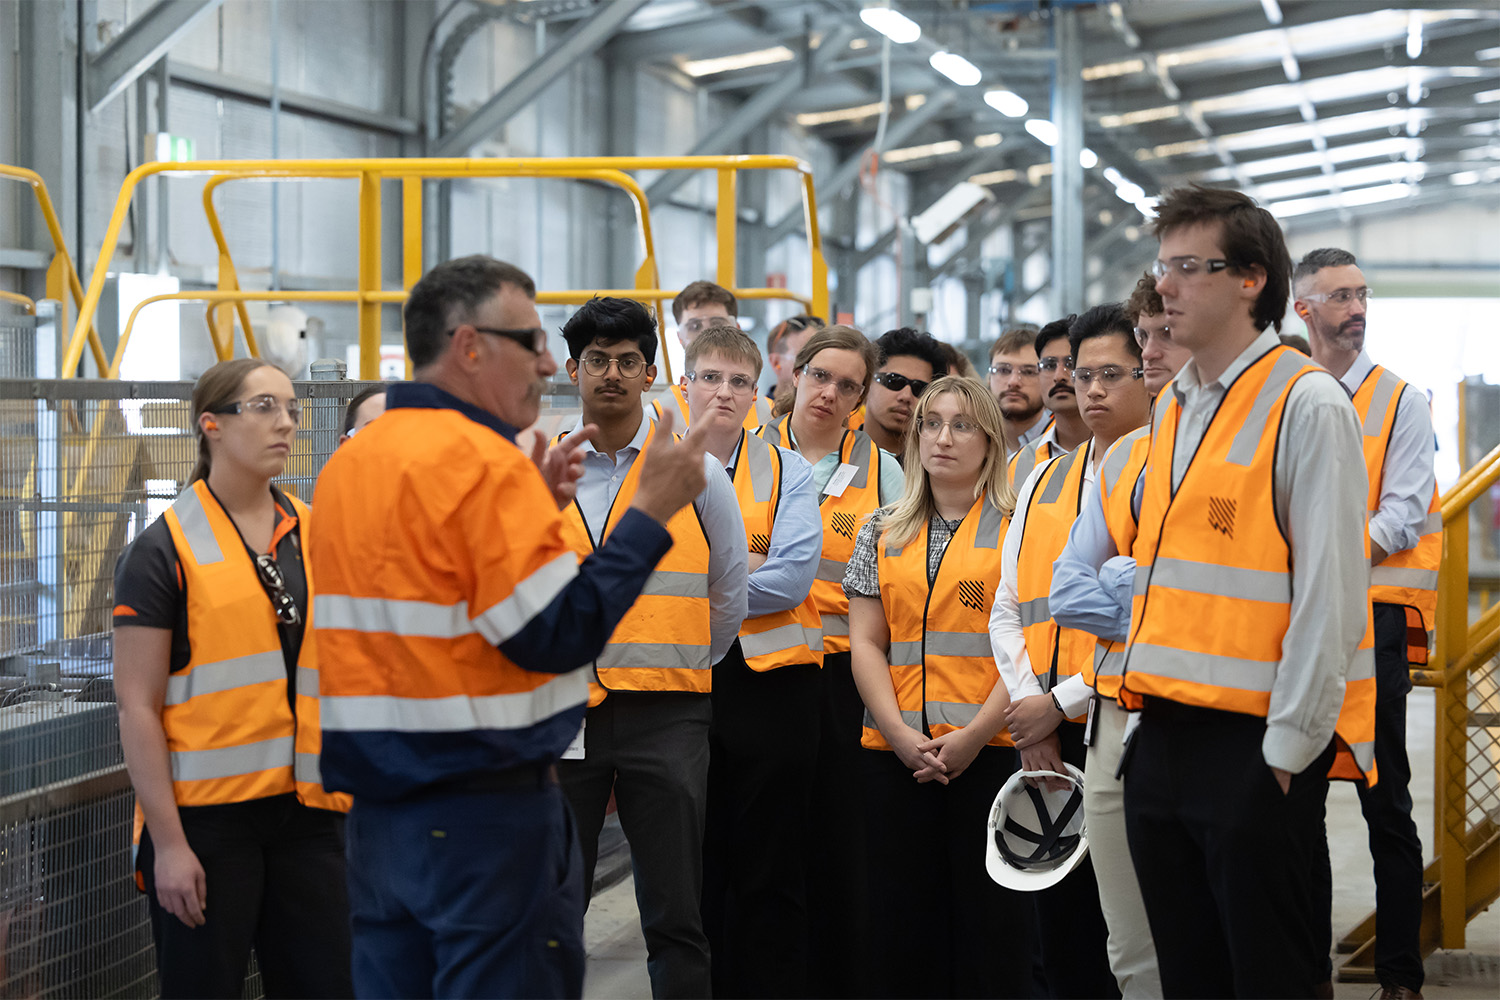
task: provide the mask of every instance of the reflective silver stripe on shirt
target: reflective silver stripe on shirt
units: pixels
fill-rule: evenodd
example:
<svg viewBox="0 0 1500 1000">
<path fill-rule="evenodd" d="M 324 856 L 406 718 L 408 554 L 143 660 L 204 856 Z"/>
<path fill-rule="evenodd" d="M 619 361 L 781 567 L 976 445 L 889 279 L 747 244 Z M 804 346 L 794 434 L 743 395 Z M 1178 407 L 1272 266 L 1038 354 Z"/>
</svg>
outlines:
<svg viewBox="0 0 1500 1000">
<path fill-rule="evenodd" d="M 887 656 L 889 666 L 898 667 L 921 666 L 922 662 L 922 641 L 892 641 Z"/>
<path fill-rule="evenodd" d="M 1123 436 L 1111 449 L 1105 460 L 1101 471 L 1104 490 L 1105 494 L 1112 494 L 1129 461 L 1135 443 L 1149 434 L 1149 428 L 1140 427 Z"/>
<path fill-rule="evenodd" d="M 215 536 L 205 508 L 195 486 L 191 485 L 172 503 L 172 508 L 194 561 L 201 566 L 223 562 L 224 556 Z"/>
<path fill-rule="evenodd" d="M 1197 652 L 1137 642 L 1131 645 L 1130 671 L 1142 674 L 1185 681 L 1217 688 L 1269 693 L 1275 681 L 1278 665 L 1277 661 L 1259 661 Z"/>
<path fill-rule="evenodd" d="M 847 569 L 847 562 L 822 557 L 819 562 L 816 579 L 829 582 L 842 583 Z"/>
<path fill-rule="evenodd" d="M 945 724 L 957 727 L 967 726 L 977 716 L 980 706 L 966 703 L 929 701 L 925 703 L 927 720 L 929 725 Z"/>
<path fill-rule="evenodd" d="M 1216 565 L 1170 558 L 1157 558 L 1147 573 L 1136 573 L 1134 591 L 1142 595 L 1148 587 L 1167 587 L 1208 595 L 1285 604 L 1291 600 L 1291 575 L 1287 573 Z"/>
<path fill-rule="evenodd" d="M 770 452 L 775 446 L 747 434 L 741 447 L 743 452 L 750 478 L 754 500 L 758 503 L 767 503 L 771 499 L 776 477 Z"/>
<path fill-rule="evenodd" d="M 1060 496 L 1067 478 L 1075 461 L 1086 448 L 1080 447 L 1056 460 L 1056 466 L 1052 470 L 1048 478 L 1046 487 L 1041 494 L 1033 502 L 1037 504 L 1052 504 L 1057 502 Z"/>
<path fill-rule="evenodd" d="M 253 774 L 280 767 L 290 767 L 293 763 L 293 737 L 287 736 L 238 746 L 189 751 L 172 751 L 171 757 L 173 781 L 193 781 L 223 779 Z"/>
<path fill-rule="evenodd" d="M 1381 564 L 1371 568 L 1371 587 L 1381 586 L 1434 591 L 1438 588 L 1438 571 L 1410 567 L 1392 567 Z"/>
<path fill-rule="evenodd" d="M 652 572 L 641 592 L 641 596 L 679 597 L 686 598 L 708 598 L 708 578 L 706 573 L 667 571 L 658 570 Z"/>
<path fill-rule="evenodd" d="M 1381 434 L 1387 414 L 1402 380 L 1388 370 L 1382 369 L 1378 380 L 1373 392 L 1369 408 L 1363 420 L 1362 430 L 1365 437 L 1376 437 Z"/>
<path fill-rule="evenodd" d="M 1049 598 L 1044 596 L 1033 599 L 1019 604 L 1019 618 L 1023 627 L 1039 624 L 1050 619 Z M 1138 579 L 1146 574 L 1137 574 Z"/>
<path fill-rule="evenodd" d="M 1270 411 L 1295 375 L 1312 361 L 1293 349 L 1286 349 L 1274 363 L 1271 373 L 1257 395 L 1226 456 L 1226 461 L 1241 466 L 1250 465 L 1263 438 Z"/>
<path fill-rule="evenodd" d="M 925 651 L 927 655 L 938 656 L 979 657 L 990 658 L 993 654 L 988 633 L 928 631 L 925 635 Z"/>
<path fill-rule="evenodd" d="M 920 729 L 922 722 L 921 713 L 914 711 L 901 710 L 900 714 L 904 723 L 914 729 Z M 871 712 L 866 708 L 864 715 L 863 724 L 866 729 L 878 730 L 878 725 Z"/>
<path fill-rule="evenodd" d="M 711 668 L 711 651 L 709 645 L 694 645 L 678 643 L 632 643 L 611 641 L 599 655 L 596 665 L 601 669 L 631 668 L 707 670 Z"/>
<path fill-rule="evenodd" d="M 287 680 L 285 660 L 279 648 L 276 652 L 259 653 L 215 662 L 198 664 L 189 672 L 168 676 L 164 700 L 166 706 L 182 705 L 194 697 L 216 693 L 256 684 Z"/>
<path fill-rule="evenodd" d="M 469 618 L 467 602 L 461 601 L 451 606 L 428 602 L 319 593 L 314 596 L 314 612 L 318 629 L 341 629 L 369 633 L 387 633 L 404 637 L 453 639 L 478 631 Z"/>
<path fill-rule="evenodd" d="M 578 574 L 578 558 L 572 551 L 565 551 L 535 570 L 523 580 L 519 581 L 507 597 L 473 618 L 473 626 L 493 645 L 498 646 L 518 633 L 539 613 L 545 609 Z"/>
<path fill-rule="evenodd" d="M 324 696 L 320 701 L 320 720 L 323 731 L 455 732 L 492 729 L 502 730 L 526 728 L 548 719 L 562 711 L 584 704 L 588 696 L 589 668 L 584 667 L 557 676 L 531 691 L 481 696 L 454 696 L 430 699 L 389 696 Z"/>
<path fill-rule="evenodd" d="M 974 544 L 975 549 L 999 549 L 1002 530 L 1005 524 L 1005 514 L 987 500 L 982 506 L 980 518 L 976 530 L 976 538 Z"/>
<path fill-rule="evenodd" d="M 824 613 L 822 617 L 822 633 L 826 636 L 836 636 L 847 637 L 849 633 L 849 620 L 847 615 L 840 615 Z"/>
<path fill-rule="evenodd" d="M 740 636 L 741 652 L 748 659 L 798 648 L 804 644 L 813 649 L 821 649 L 820 639 L 814 629 L 806 628 L 799 622 L 795 621 L 761 632 L 750 634 L 742 632 Z"/>
</svg>

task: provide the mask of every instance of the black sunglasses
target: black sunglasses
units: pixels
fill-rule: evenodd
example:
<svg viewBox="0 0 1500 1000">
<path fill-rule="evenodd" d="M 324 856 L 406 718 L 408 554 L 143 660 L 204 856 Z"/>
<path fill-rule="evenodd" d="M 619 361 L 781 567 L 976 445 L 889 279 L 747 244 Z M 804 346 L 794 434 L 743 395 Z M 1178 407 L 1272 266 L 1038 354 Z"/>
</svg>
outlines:
<svg viewBox="0 0 1500 1000">
<path fill-rule="evenodd" d="M 876 373 L 873 380 L 893 392 L 899 392 L 910 385 L 913 397 L 920 397 L 931 383 L 930 381 L 914 380 L 894 372 Z"/>
<path fill-rule="evenodd" d="M 535 355 L 540 356 L 547 348 L 547 333 L 543 328 L 514 329 L 490 328 L 469 324 L 478 332 L 507 339 L 521 346 Z M 450 337 L 457 332 L 456 328 L 446 334 Z"/>
<path fill-rule="evenodd" d="M 270 554 L 258 554 L 255 561 L 258 576 L 270 599 L 278 620 L 284 624 L 291 625 L 299 624 L 301 620 L 300 613 L 294 601 L 287 591 L 284 577 L 275 559 Z"/>
</svg>

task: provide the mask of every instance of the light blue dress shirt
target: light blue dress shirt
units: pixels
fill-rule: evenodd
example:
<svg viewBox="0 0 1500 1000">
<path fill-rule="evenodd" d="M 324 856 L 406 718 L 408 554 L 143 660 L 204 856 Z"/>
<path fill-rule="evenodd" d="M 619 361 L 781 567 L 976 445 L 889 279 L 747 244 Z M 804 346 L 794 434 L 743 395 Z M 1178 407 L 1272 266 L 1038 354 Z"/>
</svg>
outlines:
<svg viewBox="0 0 1500 1000">
<path fill-rule="evenodd" d="M 877 449 L 879 457 L 879 499 L 882 506 L 893 502 L 901 497 L 905 486 L 905 474 L 895 456 L 884 449 Z M 815 490 L 815 497 L 819 497 L 842 462 L 838 450 L 830 453 L 811 466 L 812 480 Z M 788 427 L 788 436 L 795 448 L 797 442 Z"/>
<path fill-rule="evenodd" d="M 734 487 L 717 459 L 705 454 L 706 488 L 693 502 L 710 547 L 708 574 L 711 632 L 711 657 L 715 664 L 724 657 L 737 637 L 747 610 L 748 545 Z M 578 481 L 577 501 L 597 546 L 622 482 L 644 446 L 654 426 L 651 412 L 643 410 L 641 424 L 633 439 L 612 458 L 606 453 L 596 450 L 592 442 L 586 443 L 582 478 Z M 580 429 L 585 424 L 581 415 L 573 429 Z"/>
<path fill-rule="evenodd" d="M 748 578 L 748 616 L 754 617 L 795 608 L 806 599 L 816 575 L 821 556 L 823 532 L 812 468 L 798 453 L 778 447 L 782 464 L 781 491 L 765 562 Z M 743 435 L 728 465 L 732 469 L 737 465 L 744 443 Z"/>
<path fill-rule="evenodd" d="M 1135 559 L 1120 555 L 1108 530 L 1098 488 L 1087 489 L 1081 509 L 1071 529 L 1064 549 L 1054 564 L 1048 607 L 1058 626 L 1083 630 L 1103 639 L 1123 641 L 1128 638 L 1135 570 Z"/>
</svg>

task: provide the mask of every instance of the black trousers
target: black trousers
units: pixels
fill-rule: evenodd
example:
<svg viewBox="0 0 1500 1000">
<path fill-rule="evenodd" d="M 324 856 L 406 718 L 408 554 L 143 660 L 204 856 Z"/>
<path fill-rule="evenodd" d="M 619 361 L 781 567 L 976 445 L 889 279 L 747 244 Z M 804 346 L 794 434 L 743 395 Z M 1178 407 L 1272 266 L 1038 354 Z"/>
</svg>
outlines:
<svg viewBox="0 0 1500 1000">
<path fill-rule="evenodd" d="M 612 692 L 601 705 L 587 710 L 585 760 L 559 760 L 557 774 L 575 816 L 584 864 L 584 900 L 590 899 L 598 849 L 598 837 L 613 788 L 622 828 L 630 844 L 637 901 L 648 952 L 647 965 L 654 998 L 710 996 L 711 989 L 709 946 L 701 925 L 702 851 L 707 793 L 708 733 L 712 710 L 709 695 L 678 692 Z"/>
<path fill-rule="evenodd" d="M 1142 722 L 1126 752 L 1125 805 L 1128 838 L 1158 956 L 1165 997 L 1310 997 L 1324 974 L 1328 936 L 1325 913 L 1310 875 L 1322 838 L 1322 818 L 1334 750 L 1332 742 L 1304 772 L 1294 775 L 1285 795 L 1261 754 L 1266 720 L 1255 716 L 1186 706 L 1148 698 Z"/>
<path fill-rule="evenodd" d="M 1033 902 L 1042 968 L 1049 995 L 1056 1000 L 1091 1000 L 1095 998 L 1119 998 L 1120 991 L 1109 966 L 1107 947 L 1108 930 L 1102 912 L 1091 856 L 1082 862 L 1060 882 L 1049 888 L 1028 895 Z M 1083 744 L 1084 724 L 1065 721 L 1058 728 L 1063 760 L 1083 771 L 1087 749 Z"/>
<path fill-rule="evenodd" d="M 162 998 L 227 998 L 237 1000 L 242 995 L 252 944 L 268 999 L 353 997 L 350 958 L 351 936 L 344 853 L 344 816 L 304 806 L 289 794 L 231 804 L 180 808 L 179 812 L 187 841 L 204 869 L 207 895 L 206 923 L 192 929 L 157 904 L 154 880 L 154 850 L 149 830 L 143 832 L 137 860 L 149 901 Z"/>
<path fill-rule="evenodd" d="M 807 871 L 810 996 L 831 998 L 866 996 L 867 969 L 863 960 L 869 916 L 866 898 L 866 838 L 863 796 L 859 778 L 864 751 L 860 746 L 864 707 L 852 677 L 850 653 L 827 654 L 819 679 L 819 738 L 813 783 L 813 806 L 808 838 Z"/>
<path fill-rule="evenodd" d="M 812 766 L 818 747 L 819 667 L 813 664 L 787 666 L 760 673 L 749 668 L 737 641 L 723 660 L 713 667 L 713 719 L 709 732 L 710 752 L 702 911 L 712 959 L 714 997 L 802 997 L 808 995 L 807 954 L 806 840 L 811 806 Z"/>
<path fill-rule="evenodd" d="M 869 995 L 879 997 L 1031 997 L 1032 982 L 1026 894 L 1002 888 L 987 875 L 982 836 L 994 796 L 1020 762 L 1013 748 L 986 746 L 966 771 L 946 786 L 934 782 L 918 784 L 893 751 L 861 750 L 867 813 L 870 923 L 867 959 L 870 968 Z"/>
<path fill-rule="evenodd" d="M 1357 787 L 1372 857 L 1376 890 L 1375 970 L 1382 985 L 1420 991 L 1425 978 L 1420 946 L 1423 868 L 1421 840 L 1412 815 L 1412 801 L 1409 789 L 1411 773 L 1406 747 L 1406 696 L 1412 690 L 1407 657 L 1405 610 L 1400 606 L 1378 603 L 1373 606 L 1377 698 L 1375 716 L 1375 754 L 1378 780 L 1374 788 Z M 1332 931 L 1332 875 L 1326 840 L 1314 872 Z"/>
</svg>

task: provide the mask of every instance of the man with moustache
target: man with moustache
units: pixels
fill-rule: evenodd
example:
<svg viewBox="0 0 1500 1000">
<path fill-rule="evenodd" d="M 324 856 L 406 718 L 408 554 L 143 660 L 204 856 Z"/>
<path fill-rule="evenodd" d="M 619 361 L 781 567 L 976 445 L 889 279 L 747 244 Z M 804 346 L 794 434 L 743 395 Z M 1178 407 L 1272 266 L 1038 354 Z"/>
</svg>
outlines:
<svg viewBox="0 0 1500 1000">
<path fill-rule="evenodd" d="M 732 648 L 746 614 L 748 547 L 735 491 L 718 458 L 704 455 L 707 486 L 692 504 L 666 523 L 674 545 L 595 661 L 580 755 L 576 748 L 559 762 L 558 774 L 577 821 L 583 850 L 586 894 L 591 889 L 599 834 L 612 789 L 631 852 L 654 998 L 711 996 L 709 949 L 701 918 L 702 860 L 709 754 L 711 668 Z M 605 297 L 586 302 L 562 328 L 570 353 L 566 371 L 580 390 L 582 414 L 576 427 L 595 426 L 586 443 L 576 500 L 563 511 L 565 539 L 584 557 L 612 536 L 621 510 L 636 493 L 647 488 L 641 469 L 649 465 L 655 421 L 648 419 L 641 398 L 655 377 L 656 326 L 649 313 L 634 300 Z"/>
<path fill-rule="evenodd" d="M 1035 345 L 1038 328 L 1028 323 L 1005 330 L 992 347 L 987 374 L 989 385 L 999 404 L 1002 416 L 1002 429 L 1007 455 L 1014 455 L 1022 448 L 1038 439 L 1047 429 L 1049 422 L 1043 412 L 1040 376 Z"/>
<path fill-rule="evenodd" d="M 876 341 L 880 362 L 867 397 L 864 429 L 879 447 L 901 459 L 904 455 L 906 432 L 917 400 L 933 380 L 949 373 L 947 357 L 940 343 L 928 334 L 908 327 L 887 331 Z"/>
<path fill-rule="evenodd" d="M 1076 315 L 1044 325 L 1034 341 L 1034 348 L 1038 358 L 1043 402 L 1052 417 L 1052 423 L 1039 438 L 1023 448 L 1010 461 L 1011 482 L 1019 487 L 1034 469 L 1053 457 L 1073 451 L 1091 439 L 1091 435 L 1079 412 L 1076 395 L 1072 382 L 1072 359 L 1069 353 L 1069 329 Z"/>
<path fill-rule="evenodd" d="M 1368 511 L 1376 671 L 1375 756 L 1379 780 L 1373 788 L 1356 785 L 1367 826 L 1376 886 L 1375 968 L 1385 997 L 1419 997 L 1424 975 L 1419 939 L 1422 899 L 1422 846 L 1411 815 L 1410 766 L 1406 750 L 1406 697 L 1411 689 L 1409 666 L 1426 664 L 1428 637 L 1435 620 L 1437 575 L 1442 545 L 1434 467 L 1434 436 L 1425 396 L 1373 361 L 1364 349 L 1368 285 L 1353 253 L 1328 247 L 1305 255 L 1293 270 L 1294 308 L 1308 328 L 1312 358 L 1339 379 L 1351 396 L 1363 426 L 1364 459 L 1369 480 Z M 1326 852 L 1319 871 L 1330 912 L 1332 883 Z"/>
</svg>

